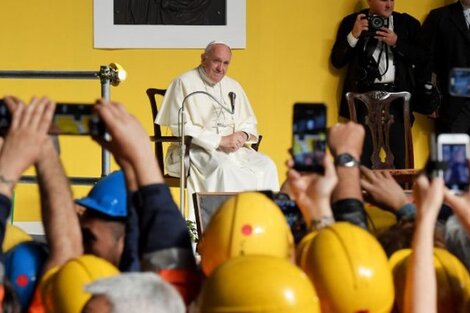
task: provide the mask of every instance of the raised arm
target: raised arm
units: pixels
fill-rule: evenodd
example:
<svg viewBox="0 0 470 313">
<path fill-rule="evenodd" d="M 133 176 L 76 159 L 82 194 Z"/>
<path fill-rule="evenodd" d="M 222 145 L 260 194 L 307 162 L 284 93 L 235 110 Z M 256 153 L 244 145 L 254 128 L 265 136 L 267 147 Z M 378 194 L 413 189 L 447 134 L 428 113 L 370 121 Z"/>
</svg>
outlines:
<svg viewBox="0 0 470 313">
<path fill-rule="evenodd" d="M 442 178 L 434 178 L 430 184 L 425 175 L 420 175 L 416 181 L 414 188 L 414 196 L 416 203 L 417 212 L 416 219 L 416 226 L 413 238 L 412 247 L 412 252 L 408 266 L 405 290 L 405 313 L 433 313 L 437 312 L 437 284 L 434 263 L 434 257 L 433 253 L 434 245 L 434 232 L 436 220 L 443 201 L 444 191 L 444 186 Z"/>
<path fill-rule="evenodd" d="M 335 159 L 336 171 L 338 178 L 338 182 L 332 196 L 332 204 L 334 216 L 337 221 L 348 221 L 359 226 L 367 229 L 367 221 L 365 213 L 360 182 L 360 175 L 359 162 L 362 150 L 365 133 L 363 126 L 349 121 L 347 124 L 337 124 L 330 128 L 328 135 L 328 142 L 330 150 Z"/>
<path fill-rule="evenodd" d="M 192 277 L 195 272 L 195 261 L 186 222 L 178 210 L 171 196 L 168 186 L 164 183 L 162 175 L 150 145 L 149 137 L 137 119 L 128 113 L 121 104 L 100 100 L 96 106 L 96 111 L 103 120 L 111 137 L 109 141 L 98 139 L 99 142 L 113 154 L 119 164 L 127 164 L 123 169 L 126 175 L 128 170 L 132 169 L 138 188 L 134 196 L 134 202 L 139 221 L 139 251 L 142 261 L 142 270 L 151 270 L 157 272 L 168 281 L 176 285 L 187 302 L 193 298 L 186 292 L 191 289 L 181 285 L 191 285 L 194 281 Z M 178 278 L 182 275 L 186 278 L 183 284 Z M 180 271 L 179 276 L 174 276 L 175 272 Z"/>
<path fill-rule="evenodd" d="M 331 195 L 338 181 L 333 163 L 330 156 L 326 156 L 323 163 L 325 170 L 324 175 L 313 173 L 300 173 L 293 169 L 293 164 L 292 160 L 287 161 L 289 170 L 287 177 L 291 192 L 295 200 L 301 211 L 307 226 L 311 229 L 316 230 L 324 227 L 334 222 L 334 219 L 330 203 Z"/>
<path fill-rule="evenodd" d="M 82 236 L 79 223 L 78 216 L 75 210 L 71 188 L 61 161 L 50 137 L 43 144 L 41 153 L 35 165 L 38 181 L 41 203 L 41 211 L 46 237 L 49 247 L 49 256 L 45 266 L 46 271 L 53 267 L 60 266 L 70 259 L 83 254 Z"/>
<path fill-rule="evenodd" d="M 39 99 L 33 98 L 29 106 L 25 106 L 23 102 L 16 98 L 12 97 L 5 97 L 5 102 L 12 115 L 11 125 L 5 138 L 0 153 L 0 199 L 2 210 L 0 214 L 0 239 L 3 240 L 6 221 L 10 210 L 12 193 L 15 186 L 24 171 L 36 161 L 41 150 L 41 147 L 47 139 L 47 132 L 49 128 L 54 109 L 54 103 L 45 98 Z"/>
</svg>

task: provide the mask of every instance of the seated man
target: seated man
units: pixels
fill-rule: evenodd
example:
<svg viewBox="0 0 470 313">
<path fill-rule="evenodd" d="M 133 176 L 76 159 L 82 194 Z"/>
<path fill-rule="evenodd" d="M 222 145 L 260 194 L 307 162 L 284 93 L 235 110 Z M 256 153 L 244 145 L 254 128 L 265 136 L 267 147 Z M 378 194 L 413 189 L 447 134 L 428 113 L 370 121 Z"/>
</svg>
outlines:
<svg viewBox="0 0 470 313">
<path fill-rule="evenodd" d="M 256 127 L 257 121 L 246 95 L 239 83 L 225 75 L 231 60 L 231 49 L 226 44 L 219 42 L 211 42 L 201 56 L 201 65 L 183 74 L 172 82 L 168 89 L 161 108 L 154 123 L 170 126 L 173 133 L 178 135 L 179 117 L 179 110 L 184 104 L 184 126 L 185 134 L 193 137 L 192 143 L 190 173 L 188 180 L 188 192 L 214 192 L 218 191 L 229 192 L 260 190 L 279 190 L 279 185 L 277 171 L 274 162 L 266 156 L 253 150 L 249 145 L 258 141 L 258 135 Z M 173 144 L 169 149 L 166 159 L 167 170 L 171 175 L 180 176 L 180 150 L 178 144 Z"/>
</svg>

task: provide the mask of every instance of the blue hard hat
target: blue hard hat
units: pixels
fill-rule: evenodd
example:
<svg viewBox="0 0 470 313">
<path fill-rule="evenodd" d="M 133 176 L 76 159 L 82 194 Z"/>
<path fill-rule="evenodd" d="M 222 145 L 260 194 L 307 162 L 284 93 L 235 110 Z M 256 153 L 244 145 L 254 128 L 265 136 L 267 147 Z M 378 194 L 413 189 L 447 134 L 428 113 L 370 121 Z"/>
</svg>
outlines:
<svg viewBox="0 0 470 313">
<path fill-rule="evenodd" d="M 124 174 L 122 171 L 116 171 L 99 180 L 89 193 L 87 197 L 74 201 L 78 204 L 106 215 L 113 217 L 127 217 L 127 191 Z"/>
<path fill-rule="evenodd" d="M 28 308 L 34 293 L 36 286 L 40 280 L 40 276 L 44 264 L 48 255 L 46 244 L 34 241 L 29 241 L 18 244 L 7 252 L 5 256 L 5 268 L 6 276 L 12 284 L 16 294 L 17 295 L 23 309 Z"/>
</svg>

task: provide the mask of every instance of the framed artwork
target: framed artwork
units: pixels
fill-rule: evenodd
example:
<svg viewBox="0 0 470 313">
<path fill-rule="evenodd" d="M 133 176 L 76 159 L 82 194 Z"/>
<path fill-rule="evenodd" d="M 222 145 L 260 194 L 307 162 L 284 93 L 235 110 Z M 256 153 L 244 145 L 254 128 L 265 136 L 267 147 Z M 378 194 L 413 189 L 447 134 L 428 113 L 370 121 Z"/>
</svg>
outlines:
<svg viewBox="0 0 470 313">
<path fill-rule="evenodd" d="M 223 41 L 233 48 L 246 48 L 246 0 L 94 0 L 94 48 L 203 48 L 212 40 Z"/>
</svg>

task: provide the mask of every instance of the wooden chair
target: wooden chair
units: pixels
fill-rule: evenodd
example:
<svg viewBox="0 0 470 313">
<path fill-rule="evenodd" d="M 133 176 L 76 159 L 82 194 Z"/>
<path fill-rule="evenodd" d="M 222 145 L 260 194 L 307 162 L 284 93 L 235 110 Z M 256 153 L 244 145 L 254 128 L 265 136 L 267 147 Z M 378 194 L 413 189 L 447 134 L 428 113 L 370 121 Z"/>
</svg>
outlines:
<svg viewBox="0 0 470 313">
<path fill-rule="evenodd" d="M 373 151 L 371 157 L 372 169 L 390 169 L 394 168 L 394 156 L 389 144 L 390 134 L 390 128 L 394 121 L 394 117 L 390 112 L 391 105 L 402 105 L 403 111 L 404 130 L 405 154 L 405 168 L 411 169 L 414 168 L 413 146 L 411 130 L 410 111 L 410 106 L 409 101 L 411 96 L 409 92 L 399 92 L 371 91 L 370 92 L 360 93 L 347 92 L 346 96 L 350 114 L 350 119 L 358 123 L 356 106 L 359 102 L 364 104 L 367 110 L 364 125 L 369 128 L 372 137 Z M 385 160 L 381 161 L 380 154 L 382 150 L 385 152 Z M 393 102 L 398 99 L 402 99 L 402 102 Z"/>
<path fill-rule="evenodd" d="M 154 131 L 154 135 L 149 138 L 154 144 L 155 154 L 160 168 L 163 174 L 164 179 L 167 184 L 171 187 L 180 187 L 180 178 L 170 175 L 165 172 L 164 161 L 163 147 L 163 143 L 172 143 L 181 141 L 181 137 L 177 136 L 162 136 L 161 126 L 155 123 L 154 122 L 158 113 L 158 109 L 157 104 L 156 97 L 159 96 L 163 97 L 165 95 L 166 89 L 149 88 L 145 91 L 150 101 L 152 112 L 152 122 Z M 185 168 L 186 173 L 185 176 L 185 181 L 189 174 L 189 165 L 190 161 L 189 156 L 189 150 L 191 143 L 191 136 L 185 136 L 185 140 L 186 148 L 184 156 Z M 184 185 L 186 186 L 186 180 Z"/>
</svg>

